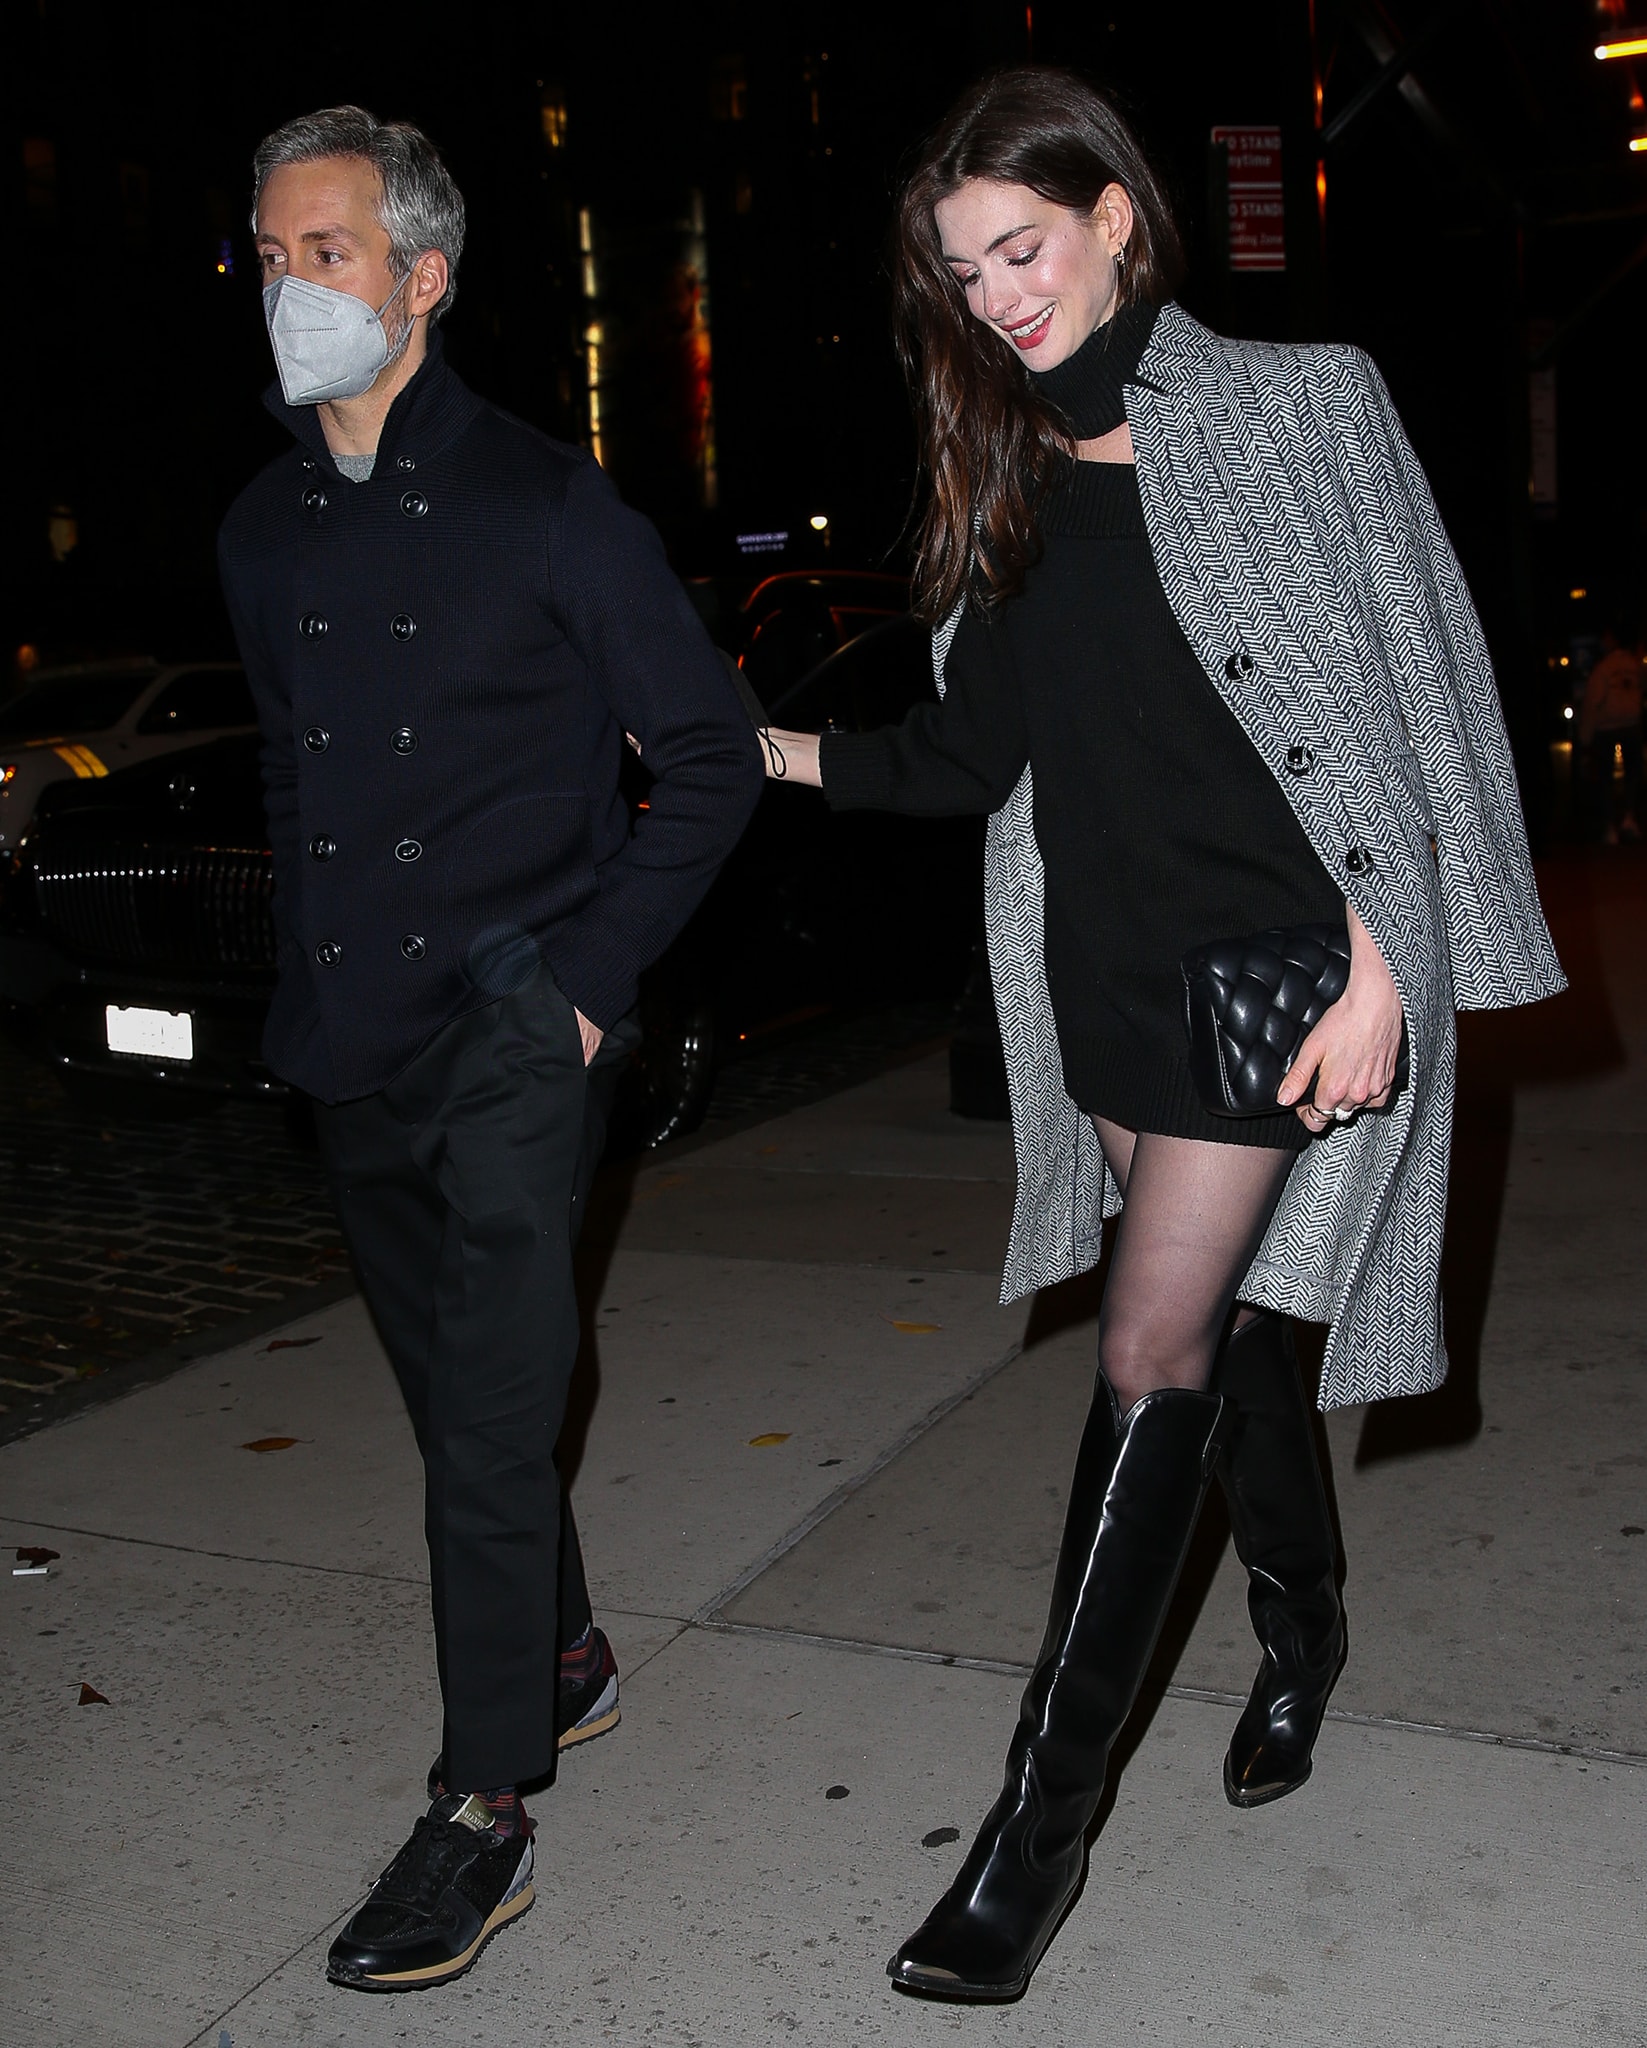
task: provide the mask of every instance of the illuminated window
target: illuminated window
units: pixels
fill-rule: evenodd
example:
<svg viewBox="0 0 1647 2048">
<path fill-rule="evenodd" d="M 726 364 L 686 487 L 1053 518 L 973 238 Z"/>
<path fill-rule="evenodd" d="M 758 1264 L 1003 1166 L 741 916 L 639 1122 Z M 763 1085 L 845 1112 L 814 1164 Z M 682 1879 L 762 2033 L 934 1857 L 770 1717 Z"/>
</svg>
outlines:
<svg viewBox="0 0 1647 2048">
<path fill-rule="evenodd" d="M 581 267 L 581 280 L 586 319 L 583 335 L 585 354 L 585 379 L 591 449 L 598 463 L 603 459 L 602 411 L 602 381 L 605 329 L 596 314 L 598 287 L 591 214 L 588 208 L 581 208 L 578 215 L 578 236 Z"/>
<path fill-rule="evenodd" d="M 541 129 L 545 143 L 552 150 L 559 150 L 567 144 L 567 113 L 564 100 L 558 93 L 553 95 L 546 94 L 540 106 Z"/>
<path fill-rule="evenodd" d="M 747 73 L 743 55 L 726 55 L 717 60 L 711 84 L 711 116 L 717 120 L 742 121 L 747 115 Z"/>
</svg>

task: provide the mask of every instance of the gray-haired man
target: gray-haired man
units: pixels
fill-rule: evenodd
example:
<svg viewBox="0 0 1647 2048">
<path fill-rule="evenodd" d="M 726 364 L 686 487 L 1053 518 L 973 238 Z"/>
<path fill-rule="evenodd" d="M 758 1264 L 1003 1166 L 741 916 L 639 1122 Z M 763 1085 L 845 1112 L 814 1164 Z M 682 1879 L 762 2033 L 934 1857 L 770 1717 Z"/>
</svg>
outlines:
<svg viewBox="0 0 1647 2048">
<path fill-rule="evenodd" d="M 449 302 L 465 224 L 461 197 L 426 137 L 350 107 L 295 120 L 260 146 L 254 224 L 280 385 L 266 400 L 295 438 L 231 509 L 219 544 L 223 581 L 259 711 L 281 972 L 264 1044 L 271 1067 L 315 1098 L 323 1156 L 366 1296 L 398 1376 L 422 1452 L 444 1735 L 426 1814 L 330 1950 L 331 1980 L 362 1990 L 419 1989 L 457 1976 L 533 1898 L 532 1834 L 517 1787 L 553 1775 L 557 1749 L 616 1720 L 616 1670 L 590 1609 L 554 1456 L 579 1337 L 570 1249 L 604 1124 L 603 1089 L 632 1037 L 637 975 L 677 933 L 737 837 L 762 785 L 758 747 L 734 690 L 646 523 L 625 509 L 589 454 L 549 440 L 475 397 L 446 366 L 432 327 Z M 657 782 L 635 830 L 616 783 L 624 733 L 634 735 Z"/>
</svg>

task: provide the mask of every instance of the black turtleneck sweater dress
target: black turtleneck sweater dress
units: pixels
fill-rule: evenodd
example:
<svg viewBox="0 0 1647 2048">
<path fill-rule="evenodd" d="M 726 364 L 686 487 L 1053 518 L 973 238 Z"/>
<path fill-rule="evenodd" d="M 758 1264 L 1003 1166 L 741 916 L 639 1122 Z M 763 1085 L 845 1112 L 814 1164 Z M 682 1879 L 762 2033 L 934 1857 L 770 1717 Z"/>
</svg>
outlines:
<svg viewBox="0 0 1647 2048">
<path fill-rule="evenodd" d="M 993 811 L 1009 797 L 1027 761 L 1034 773 L 1034 829 L 1046 876 L 1045 963 L 1067 1091 L 1082 1110 L 1138 1132 L 1300 1150 L 1310 1135 L 1292 1110 L 1245 1120 L 1214 1116 L 1204 1108 L 1189 1071 L 1179 961 L 1191 946 L 1273 926 L 1343 920 L 1346 906 L 1276 782 L 1201 668 L 1170 608 L 1153 564 L 1134 467 L 1125 463 L 1071 462 L 1037 507 L 1042 549 L 1020 595 L 991 616 L 969 608 L 945 662 L 945 701 L 917 707 L 901 726 L 863 735 L 825 735 L 820 754 L 824 793 L 833 806 L 933 815 Z M 1124 422 L 1124 385 L 1135 373 L 1153 323 L 1153 308 L 1128 308 L 1037 384 L 1087 440 Z"/>
</svg>

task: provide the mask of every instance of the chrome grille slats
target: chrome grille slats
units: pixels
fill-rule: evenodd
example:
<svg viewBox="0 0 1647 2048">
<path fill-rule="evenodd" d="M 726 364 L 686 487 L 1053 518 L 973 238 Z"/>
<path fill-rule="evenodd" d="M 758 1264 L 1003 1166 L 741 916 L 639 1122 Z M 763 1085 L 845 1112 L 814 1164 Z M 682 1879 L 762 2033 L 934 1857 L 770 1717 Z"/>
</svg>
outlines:
<svg viewBox="0 0 1647 2048">
<path fill-rule="evenodd" d="M 273 967 L 276 954 L 271 912 L 273 864 L 266 852 L 245 849 L 110 847 L 83 855 L 58 855 L 42 850 L 32 872 L 36 912 L 44 933 L 75 955 L 120 965 L 252 969 Z"/>
</svg>

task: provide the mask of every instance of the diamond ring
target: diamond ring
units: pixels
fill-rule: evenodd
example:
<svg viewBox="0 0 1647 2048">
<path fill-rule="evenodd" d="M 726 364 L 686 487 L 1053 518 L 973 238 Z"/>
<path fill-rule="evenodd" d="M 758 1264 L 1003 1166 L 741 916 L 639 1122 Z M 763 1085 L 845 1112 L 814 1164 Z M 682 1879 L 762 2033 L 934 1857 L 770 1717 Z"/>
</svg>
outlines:
<svg viewBox="0 0 1647 2048">
<path fill-rule="evenodd" d="M 1333 1109 L 1331 1113 L 1333 1120 L 1341 1124 L 1346 1124 L 1350 1122 L 1356 1113 L 1354 1107 L 1341 1104 Z"/>
</svg>

